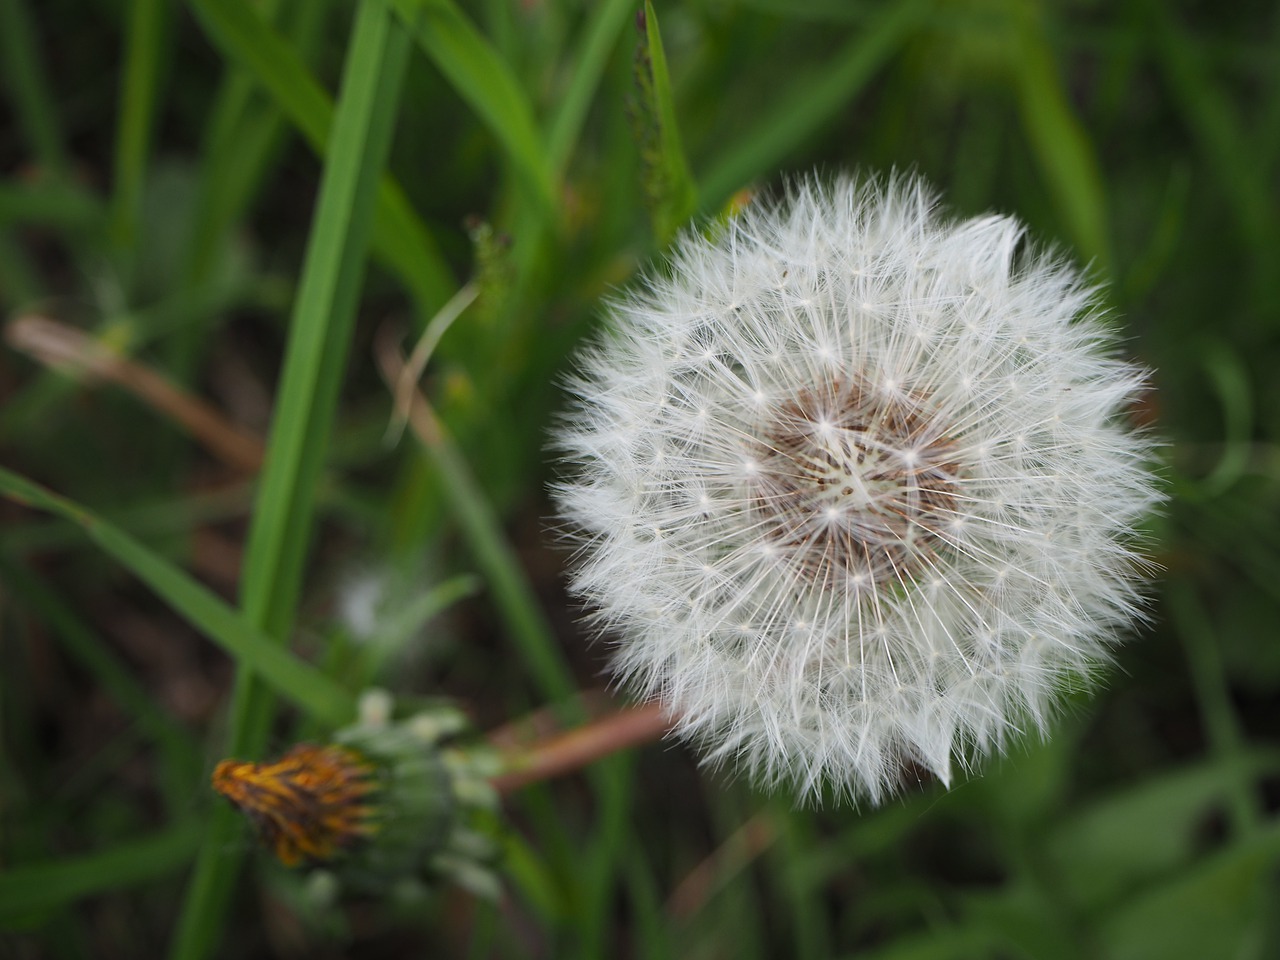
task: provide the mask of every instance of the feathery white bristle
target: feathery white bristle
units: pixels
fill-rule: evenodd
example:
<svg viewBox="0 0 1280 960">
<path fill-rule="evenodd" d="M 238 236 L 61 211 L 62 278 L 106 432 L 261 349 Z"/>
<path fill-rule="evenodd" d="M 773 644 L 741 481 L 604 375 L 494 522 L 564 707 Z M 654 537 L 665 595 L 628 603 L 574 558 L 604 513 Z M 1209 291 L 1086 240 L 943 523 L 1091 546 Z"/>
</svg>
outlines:
<svg viewBox="0 0 1280 960">
<path fill-rule="evenodd" d="M 830 785 L 840 794 L 877 802 L 896 789 L 904 763 L 920 764 L 950 783 L 952 763 L 1000 750 L 1012 735 L 1046 727 L 1064 684 L 1089 675 L 1141 605 L 1135 523 L 1160 497 L 1148 464 L 1152 443 L 1124 422 L 1124 410 L 1144 388 L 1144 371 L 1116 358 L 1093 292 L 1075 269 L 1046 254 L 1020 252 L 1022 225 L 999 215 L 952 222 L 939 215 L 925 184 L 897 176 L 884 182 L 802 180 L 776 205 L 750 205 L 713 238 L 686 233 L 666 270 L 611 307 L 609 328 L 579 356 L 574 404 L 554 438 L 576 472 L 557 489 L 558 501 L 580 540 L 573 588 L 597 610 L 600 629 L 616 643 L 615 668 L 641 695 L 660 697 L 679 716 L 678 731 L 702 743 L 711 762 L 730 761 L 764 783 L 791 782 L 807 797 Z"/>
</svg>

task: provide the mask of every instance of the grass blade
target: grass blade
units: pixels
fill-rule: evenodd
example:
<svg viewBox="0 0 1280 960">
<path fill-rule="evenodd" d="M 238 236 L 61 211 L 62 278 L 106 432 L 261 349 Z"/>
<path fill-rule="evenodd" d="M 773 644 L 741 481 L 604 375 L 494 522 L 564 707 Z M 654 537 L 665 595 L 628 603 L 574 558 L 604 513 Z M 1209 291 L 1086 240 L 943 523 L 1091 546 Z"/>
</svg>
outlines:
<svg viewBox="0 0 1280 960">
<path fill-rule="evenodd" d="M 0 578 L 7 587 L 7 594 L 49 626 L 69 656 L 93 675 L 97 684 L 159 747 L 158 773 L 169 811 L 173 814 L 185 813 L 201 752 L 194 737 L 177 719 L 153 702 L 148 691 L 134 676 L 133 671 L 100 639 L 95 630 L 79 618 L 63 598 L 22 566 L 0 556 Z"/>
<path fill-rule="evenodd" d="M 829 63 L 794 80 L 739 141 L 719 152 L 723 158 L 701 178 L 703 209 L 718 210 L 743 185 L 778 166 L 800 144 L 864 88 L 879 69 L 899 50 L 913 30 L 921 23 L 927 7 L 919 0 L 885 5 Z"/>
<path fill-rule="evenodd" d="M 68 859 L 6 869 L 0 876 L 0 921 L 39 911 L 53 909 L 90 895 L 120 890 L 134 884 L 146 882 L 177 870 L 188 862 L 199 841 L 200 825 L 195 820 L 176 824 L 151 837 L 123 843 L 108 850 Z"/>
<path fill-rule="evenodd" d="M 293 316 L 261 488 L 249 535 L 242 578 L 242 605 L 247 621 L 276 639 L 284 638 L 290 627 L 300 586 L 315 497 L 353 327 L 373 221 L 376 189 L 389 149 L 409 43 L 380 0 L 360 3 L 344 70 L 341 99 L 338 104 Z M 218 807 L 209 825 L 171 953 L 182 960 L 206 957 L 218 949 L 217 927 L 226 910 L 240 857 L 226 853 L 238 827 L 229 808 Z M 257 757 L 265 744 L 273 703 L 247 668 L 237 674 L 228 753 Z"/>
<path fill-rule="evenodd" d="M 168 22 L 167 0 L 132 0 L 126 44 L 120 113 L 115 152 L 115 186 L 111 231 L 117 244 L 123 247 L 132 247 L 136 239 L 142 193 L 152 132 L 154 128 L 164 53 L 168 48 L 166 37 Z"/>
<path fill-rule="evenodd" d="M 389 0 L 419 45 L 461 97 L 487 126 L 506 151 L 518 175 L 541 210 L 553 223 L 556 219 L 557 192 L 532 107 L 512 72 L 489 43 L 451 0 Z"/>
<path fill-rule="evenodd" d="M 608 57 L 634 7 L 634 0 L 604 0 L 591 9 L 581 49 L 576 55 L 569 73 L 571 80 L 554 113 L 547 138 L 547 156 L 550 169 L 558 174 L 563 171 L 584 124 L 591 101 L 600 81 Z"/>
<path fill-rule="evenodd" d="M 47 82 L 46 73 L 38 57 L 40 47 L 31 17 L 24 0 L 0 0 L 0 59 L 11 94 L 17 121 L 35 157 L 42 166 L 59 175 L 66 172 L 67 159 L 55 98 Z"/>
<path fill-rule="evenodd" d="M 1174 18 L 1174 12 L 1164 3 L 1145 0 L 1142 5 L 1160 63 L 1171 90 L 1185 116 L 1187 124 L 1214 172 L 1239 229 L 1251 249 L 1261 252 L 1273 249 L 1277 241 L 1274 213 L 1274 193 L 1260 167 L 1257 151 L 1247 139 L 1236 111 L 1236 106 L 1212 80 L 1201 62 L 1204 50 Z"/>
<path fill-rule="evenodd" d="M 340 685 L 269 639 L 263 631 L 220 600 L 216 595 L 122 531 L 81 506 L 58 495 L 0 467 L 0 496 L 53 513 L 81 527 L 85 533 L 170 605 L 176 612 L 234 657 L 242 667 L 260 677 L 308 713 L 333 725 L 343 724 L 354 715 L 354 700 Z"/>
<path fill-rule="evenodd" d="M 96 196 L 83 188 L 66 184 L 46 181 L 29 184 L 14 180 L 0 181 L 0 225 L 27 224 L 54 226 L 70 230 L 88 232 L 98 229 L 104 220 L 102 205 Z"/>
<path fill-rule="evenodd" d="M 189 0 L 213 42 L 228 58 L 245 65 L 319 156 L 324 156 L 331 140 L 334 110 L 330 99 L 292 47 L 256 11 L 241 0 Z M 424 224 L 414 212 L 398 183 L 387 174 L 378 186 L 377 214 L 373 237 L 374 250 L 409 290 L 422 316 L 431 316 L 452 294 L 457 284 Z"/>
<path fill-rule="evenodd" d="M 576 686 L 562 650 L 510 545 L 503 534 L 500 522 L 457 446 L 444 431 L 444 427 L 426 412 L 425 404 L 417 402 L 411 422 L 441 480 L 443 492 L 456 516 L 470 550 L 493 592 L 498 611 L 506 623 L 542 694 L 561 705 L 569 718 L 576 719 L 578 711 L 574 697 Z"/>
<path fill-rule="evenodd" d="M 1078 251 L 1106 277 L 1112 274 L 1107 207 L 1100 169 L 1088 136 L 1073 112 L 1045 37 L 1036 25 L 1024 24 L 1020 55 L 1016 60 L 1014 82 L 1023 125 L 1036 158 Z"/>
<path fill-rule="evenodd" d="M 650 0 L 646 0 L 644 10 L 643 37 L 636 55 L 635 67 L 637 90 L 637 131 L 644 168 L 645 189 L 649 199 L 654 232 L 659 244 L 666 246 L 697 209 L 697 193 L 684 152 L 677 124 L 669 74 L 656 16 Z"/>
</svg>

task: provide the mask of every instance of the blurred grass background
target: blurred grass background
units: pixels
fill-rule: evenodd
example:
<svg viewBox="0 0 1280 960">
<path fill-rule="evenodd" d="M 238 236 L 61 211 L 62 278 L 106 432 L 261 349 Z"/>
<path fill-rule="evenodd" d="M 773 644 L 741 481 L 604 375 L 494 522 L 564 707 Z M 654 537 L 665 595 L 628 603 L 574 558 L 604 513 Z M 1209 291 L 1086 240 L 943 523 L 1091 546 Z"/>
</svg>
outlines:
<svg viewBox="0 0 1280 960">
<path fill-rule="evenodd" d="M 0 374 L 0 955 L 20 957 L 258 956 L 1060 958 L 1280 957 L 1280 446 L 1280 12 L 1274 4 L 1095 0 L 703 0 L 660 3 L 640 32 L 635 0 L 78 0 L 0 0 L 0 302 L 5 322 Z M 1131 354 L 1158 372 L 1140 417 L 1166 437 L 1171 504 L 1152 524 L 1155 559 L 1164 567 L 1151 622 L 1122 648 L 1106 689 L 1072 704 L 1051 744 L 1024 743 L 947 794 L 929 782 L 880 809 L 803 810 L 703 770 L 680 745 L 649 746 L 511 797 L 505 898 L 498 905 L 443 889 L 432 909 L 405 916 L 371 902 L 316 922 L 207 781 L 220 756 L 262 757 L 344 722 L 364 685 L 457 698 L 484 730 L 600 685 L 606 651 L 579 630 L 547 523 L 545 434 L 568 353 L 596 319 L 601 298 L 636 275 L 690 215 L 716 216 L 740 190 L 774 190 L 788 172 L 898 166 L 923 172 L 959 214 L 1009 211 L 1093 269 L 1114 308 Z M 458 292 L 477 296 L 440 339 L 422 383 L 443 425 L 435 443 L 385 443 L 393 403 L 376 361 L 399 336 L 405 350 Z"/>
</svg>

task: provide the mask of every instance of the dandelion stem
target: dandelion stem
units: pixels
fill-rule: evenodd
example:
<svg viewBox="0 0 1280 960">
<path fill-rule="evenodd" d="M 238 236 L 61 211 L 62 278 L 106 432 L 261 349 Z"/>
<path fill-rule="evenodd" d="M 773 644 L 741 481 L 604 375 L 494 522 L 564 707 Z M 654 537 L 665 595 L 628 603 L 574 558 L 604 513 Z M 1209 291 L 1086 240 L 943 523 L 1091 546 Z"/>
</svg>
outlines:
<svg viewBox="0 0 1280 960">
<path fill-rule="evenodd" d="M 505 770 L 490 781 L 497 790 L 506 793 L 524 786 L 578 770 L 599 759 L 625 749 L 659 739 L 671 729 L 672 717 L 661 703 L 650 702 L 640 706 L 626 708 L 577 728 L 536 742 L 525 748 L 508 753 L 505 758 Z"/>
</svg>

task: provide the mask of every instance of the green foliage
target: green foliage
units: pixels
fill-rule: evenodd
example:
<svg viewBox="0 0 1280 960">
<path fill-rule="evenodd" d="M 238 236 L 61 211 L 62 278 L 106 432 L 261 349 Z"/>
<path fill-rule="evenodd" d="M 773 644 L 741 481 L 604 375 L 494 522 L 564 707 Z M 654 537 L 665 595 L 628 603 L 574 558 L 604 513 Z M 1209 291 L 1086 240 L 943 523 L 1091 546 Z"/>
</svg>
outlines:
<svg viewBox="0 0 1280 960">
<path fill-rule="evenodd" d="M 644 170 L 643 183 L 650 207 L 655 235 L 660 244 L 667 245 L 696 209 L 696 193 L 682 145 L 675 113 L 669 73 L 656 15 L 650 0 L 646 0 L 643 11 L 641 38 L 635 53 L 635 93 L 633 104 L 635 135 Z"/>
<path fill-rule="evenodd" d="M 1276 903 L 1280 574 L 1280 238 L 1276 225 L 1280 108 L 1275 25 L 1246 6 L 1010 0 L 472 1 L 189 0 L 188 4 L 0 0 L 0 95 L 11 121 L 0 134 L 0 308 L 7 331 L 0 374 L 0 938 L 32 956 L 400 955 L 554 957 L 1263 958 L 1280 954 Z M 575 692 L 599 686 L 604 657 L 559 586 L 564 554 L 547 528 L 545 435 L 569 352 L 600 315 L 600 304 L 698 215 L 712 216 L 743 191 L 773 191 L 790 172 L 893 166 L 924 173 L 962 216 L 1008 210 L 1104 280 L 1131 353 L 1155 369 L 1155 392 L 1135 415 L 1165 437 L 1172 502 L 1153 524 L 1154 560 L 1169 572 L 1148 629 L 1119 647 L 1109 689 L 1077 698 L 1052 743 L 1023 743 L 948 793 L 924 783 L 881 809 L 799 810 L 702 769 L 678 745 L 648 746 L 506 799 L 505 904 L 459 911 L 456 890 L 403 914 L 390 903 L 361 905 L 357 923 L 308 923 L 293 884 L 249 854 L 249 835 L 206 785 L 218 757 L 259 758 L 345 723 L 363 686 L 458 699 L 485 729 L 549 705 L 563 722 L 582 715 Z M 178 426 L 167 400 L 20 344 L 11 322 L 35 314 L 81 330 L 100 354 L 145 365 L 264 442 L 261 472 L 222 462 Z M 385 443 L 393 402 L 378 367 L 399 336 L 413 340 L 468 280 L 482 292 L 440 339 L 421 384 L 430 436 Z"/>
</svg>

